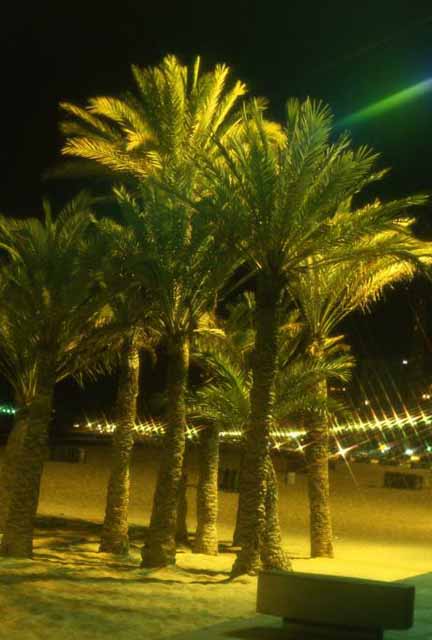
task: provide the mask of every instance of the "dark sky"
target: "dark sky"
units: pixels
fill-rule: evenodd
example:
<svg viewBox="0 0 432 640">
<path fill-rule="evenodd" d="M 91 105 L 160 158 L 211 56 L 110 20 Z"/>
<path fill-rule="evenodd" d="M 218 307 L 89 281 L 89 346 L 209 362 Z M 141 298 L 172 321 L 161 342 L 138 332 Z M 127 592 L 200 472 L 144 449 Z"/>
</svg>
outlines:
<svg viewBox="0 0 432 640">
<path fill-rule="evenodd" d="M 1 87 L 0 105 L 2 120 L 0 155 L 2 174 L 0 210 L 10 215 L 33 215 L 38 212 L 42 195 L 58 194 L 58 187 L 41 181 L 41 173 L 58 159 L 60 139 L 57 131 L 59 100 L 83 101 L 91 95 L 116 93 L 131 87 L 130 64 L 152 65 L 158 62 L 164 54 L 171 52 L 188 61 L 199 52 L 205 63 L 226 62 L 232 66 L 235 75 L 247 83 L 252 93 L 270 97 L 272 116 L 282 117 L 286 99 L 291 96 L 322 98 L 330 104 L 338 120 L 371 103 L 432 76 L 432 3 L 418 0 L 330 1 L 284 0 L 213 2 L 180 0 L 176 2 L 123 0 L 119 2 L 89 0 L 55 1 L 41 0 L 27 3 L 14 2 L 3 12 L 0 35 Z M 383 154 L 383 164 L 393 166 L 392 175 L 381 185 L 380 192 L 387 197 L 432 190 L 432 92 L 381 116 L 354 126 L 352 132 L 355 143 L 370 143 Z M 376 314 L 377 321 L 357 322 L 350 328 L 361 333 L 358 343 L 368 342 L 367 349 L 384 353 L 406 351 L 410 343 L 411 293 L 392 297 Z"/>
<path fill-rule="evenodd" d="M 130 63 L 155 64 L 167 52 L 177 53 L 186 61 L 198 52 L 209 65 L 221 60 L 232 65 L 235 74 L 248 83 L 252 93 L 269 96 L 274 116 L 282 116 L 286 97 L 311 95 L 329 101 L 338 119 L 372 102 L 429 77 L 432 72 L 432 5 L 428 2 L 397 0 L 310 2 L 293 0 L 285 2 L 233 0 L 229 3 L 211 3 L 182 0 L 175 2 L 125 0 L 113 3 L 94 0 L 66 2 L 41 0 L 37 2 L 11 4 L 3 18 L 0 38 L 2 67 L 2 122 L 1 159 L 3 178 L 0 209 L 12 213 L 28 213 L 37 208 L 43 191 L 50 193 L 51 185 L 41 185 L 40 174 L 57 158 L 60 142 L 57 131 L 58 103 L 61 99 L 80 101 L 94 94 L 118 92 L 131 86 Z M 372 121 L 353 127 L 355 142 L 371 144 L 383 153 L 383 162 L 395 168 L 385 187 L 388 193 L 406 193 L 430 188 L 432 93 Z"/>
</svg>

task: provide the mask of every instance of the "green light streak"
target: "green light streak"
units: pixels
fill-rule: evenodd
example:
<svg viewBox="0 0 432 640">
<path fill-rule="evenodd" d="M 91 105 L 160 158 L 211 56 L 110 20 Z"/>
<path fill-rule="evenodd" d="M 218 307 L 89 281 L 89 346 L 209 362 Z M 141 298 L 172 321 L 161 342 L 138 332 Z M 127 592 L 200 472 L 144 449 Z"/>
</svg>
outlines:
<svg viewBox="0 0 432 640">
<path fill-rule="evenodd" d="M 375 117 L 380 115 L 391 109 L 398 107 L 426 93 L 432 89 L 432 79 L 428 79 L 416 84 L 411 87 L 400 91 L 380 100 L 367 107 L 363 108 L 344 118 L 340 123 L 342 126 L 355 124 L 361 121 Z"/>
</svg>

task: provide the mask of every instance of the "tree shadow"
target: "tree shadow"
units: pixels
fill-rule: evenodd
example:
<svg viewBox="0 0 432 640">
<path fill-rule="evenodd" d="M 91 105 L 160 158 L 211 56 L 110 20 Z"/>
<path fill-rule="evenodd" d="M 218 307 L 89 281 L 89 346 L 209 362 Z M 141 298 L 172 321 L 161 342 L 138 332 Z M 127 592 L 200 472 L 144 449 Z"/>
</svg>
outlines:
<svg viewBox="0 0 432 640">
<path fill-rule="evenodd" d="M 87 545 L 99 542 L 102 527 L 100 523 L 83 519 L 58 516 L 41 515 L 36 518 L 36 543 L 33 556 L 33 561 L 48 564 L 47 573 L 43 575 L 0 573 L 0 584 L 17 584 L 21 582 L 36 582 L 42 580 L 57 580 L 80 581 L 90 583 L 117 582 L 137 582 L 148 583 L 217 585 L 231 582 L 230 571 L 207 568 L 203 569 L 193 567 L 177 567 L 179 578 L 152 576 L 151 573 L 158 569 L 147 570 L 141 569 L 138 559 L 132 555 L 118 556 L 107 554 L 99 555 L 95 548 L 89 549 L 80 549 L 80 545 Z M 130 549 L 138 552 L 147 537 L 148 526 L 131 524 L 129 528 Z M 137 572 L 136 576 L 128 578 L 112 576 L 96 576 L 88 575 L 92 569 L 106 571 L 110 570 L 123 574 Z M 223 552 L 231 552 L 231 541 L 222 540 L 219 545 L 219 550 Z M 62 553 L 67 551 L 68 555 L 62 557 Z M 194 538 L 193 533 L 190 537 L 192 543 Z"/>
<path fill-rule="evenodd" d="M 8 603 L 12 608 L 22 611 L 24 615 L 31 619 L 35 616 L 36 621 L 39 616 L 43 616 L 44 621 L 49 621 L 51 631 L 53 626 L 58 627 L 59 637 L 63 637 L 64 630 L 63 621 L 69 616 L 73 616 L 74 629 L 73 636 L 79 638 L 82 631 L 87 638 L 92 630 L 96 637 L 103 628 L 104 637 L 115 638 L 125 638 L 125 618 L 123 614 L 138 616 L 142 616 L 142 622 L 146 621 L 141 606 L 133 607 L 113 601 L 96 601 L 90 600 L 87 606 L 82 606 L 80 599 L 69 597 L 61 592 L 57 591 L 52 598 L 48 599 L 35 590 L 24 597 L 18 591 L 15 595 L 12 588 L 8 595 Z M 23 632 L 23 638 L 28 636 Z"/>
<path fill-rule="evenodd" d="M 118 576 L 85 576 L 77 575 L 66 569 L 60 569 L 44 574 L 14 574 L 2 573 L 0 576 L 0 585 L 16 585 L 34 582 L 44 582 L 54 580 L 83 583 L 88 584 L 97 584 L 112 583 L 113 585 L 120 584 L 142 583 L 143 584 L 176 584 L 183 585 L 190 584 L 215 585 L 227 583 L 231 581 L 228 577 L 218 581 L 204 580 L 192 580 L 187 583 L 183 580 L 172 578 L 162 578 L 139 574 L 134 577 L 130 577 L 126 578 Z M 135 569 L 140 570 L 136 566 Z"/>
<path fill-rule="evenodd" d="M 35 521 L 35 528 L 39 535 L 49 535 L 46 531 L 56 530 L 69 532 L 74 531 L 79 531 L 87 534 L 100 535 L 102 528 L 102 522 L 96 522 L 84 519 L 68 517 L 57 516 L 37 515 Z M 129 538 L 134 539 L 142 537 L 146 537 L 148 530 L 148 526 L 133 524 L 129 524 Z"/>
<path fill-rule="evenodd" d="M 49 549 L 58 549 L 62 550 L 69 547 L 74 546 L 91 543 L 97 542 L 98 538 L 94 539 L 87 537 L 79 536 L 81 537 L 75 537 L 72 535 L 68 535 L 62 532 L 54 532 L 50 535 L 41 536 L 37 533 L 37 538 L 54 538 L 57 540 L 49 544 Z M 44 546 L 44 544 L 40 545 L 39 544 L 34 548 L 36 549 L 41 546 Z"/>
<path fill-rule="evenodd" d="M 223 575 L 230 575 L 230 571 L 218 570 L 207 569 L 191 568 L 185 568 L 187 569 L 182 569 L 182 571 L 193 574 L 202 575 L 212 576 Z"/>
<path fill-rule="evenodd" d="M 46 553 L 35 553 L 33 559 L 37 561 L 47 562 L 56 565 L 84 567 L 114 569 L 117 571 L 130 571 L 139 569 L 139 564 L 128 564 L 122 560 L 116 561 L 107 561 L 103 562 L 101 558 L 94 557 L 94 560 L 89 559 L 88 556 L 83 553 L 75 553 L 74 558 L 66 559 L 62 559 L 57 556 Z"/>
<path fill-rule="evenodd" d="M 77 530 L 95 533 L 100 533 L 102 525 L 101 523 L 97 523 L 88 520 L 76 518 L 70 518 L 58 516 L 48 516 L 38 515 L 35 520 L 35 526 L 36 530 L 40 529 L 43 531 L 54 529 L 65 530 L 69 531 L 72 530 Z"/>
</svg>

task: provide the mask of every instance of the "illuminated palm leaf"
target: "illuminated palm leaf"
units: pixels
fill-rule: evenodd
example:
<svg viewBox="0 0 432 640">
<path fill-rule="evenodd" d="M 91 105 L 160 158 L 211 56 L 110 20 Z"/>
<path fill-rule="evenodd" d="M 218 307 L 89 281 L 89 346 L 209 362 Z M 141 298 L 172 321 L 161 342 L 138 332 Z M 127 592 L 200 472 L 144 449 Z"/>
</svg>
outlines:
<svg viewBox="0 0 432 640">
<path fill-rule="evenodd" d="M 217 65 L 211 72 L 201 73 L 200 59 L 196 58 L 194 64 L 189 68 L 183 65 L 172 55 L 167 55 L 158 66 L 150 68 L 132 67 L 136 90 L 120 97 L 102 96 L 91 98 L 85 107 L 63 102 L 60 106 L 67 116 L 61 125 L 61 130 L 67 136 L 62 151 L 63 155 L 93 161 L 104 167 L 110 172 L 128 175 L 140 179 L 160 169 L 167 162 L 182 162 L 192 149 L 197 148 L 208 151 L 211 146 L 215 147 L 211 137 L 218 133 L 223 137 L 229 129 L 237 125 L 239 118 L 235 113 L 238 101 L 246 92 L 245 84 L 237 81 L 229 86 L 229 68 L 224 65 Z M 62 174 L 60 166 L 54 173 Z"/>
</svg>

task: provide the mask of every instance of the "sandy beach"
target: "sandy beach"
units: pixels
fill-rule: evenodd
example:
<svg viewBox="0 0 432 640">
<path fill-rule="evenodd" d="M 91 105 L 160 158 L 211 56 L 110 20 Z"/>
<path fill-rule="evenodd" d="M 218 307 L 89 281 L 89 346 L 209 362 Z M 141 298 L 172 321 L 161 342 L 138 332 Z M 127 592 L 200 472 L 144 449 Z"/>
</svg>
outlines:
<svg viewBox="0 0 432 640">
<path fill-rule="evenodd" d="M 144 477 L 139 473 L 133 473 L 131 509 L 131 550 L 129 558 L 117 560 L 106 554 L 98 553 L 99 530 L 104 508 L 104 478 L 108 470 L 97 472 L 98 466 L 49 463 L 45 469 L 35 547 L 34 560 L 1 559 L 0 564 L 0 606 L 3 614 L 0 629 L 0 638 L 15 640 L 82 640 L 101 640 L 110 637 L 122 640 L 169 638 L 223 625 L 233 621 L 255 619 L 256 578 L 245 576 L 229 582 L 229 573 L 234 557 L 229 548 L 238 494 L 221 492 L 219 526 L 221 553 L 216 557 L 197 556 L 184 549 L 178 554 L 177 566 L 157 571 L 139 569 L 140 551 L 149 517 L 150 493 L 144 489 Z M 429 487 L 414 491 L 382 488 L 383 470 L 379 465 L 339 465 L 332 474 L 336 559 L 309 559 L 306 489 L 305 475 L 297 474 L 294 485 L 280 484 L 281 519 L 285 545 L 292 558 L 294 570 L 386 580 L 422 581 L 418 596 L 419 605 L 432 594 L 431 491 Z M 416 627 L 405 635 L 387 633 L 386 638 L 432 638 L 432 634 L 421 635 L 430 622 L 418 616 Z M 188 492 L 190 507 L 188 521 L 192 533 L 195 515 L 193 477 Z"/>
</svg>

